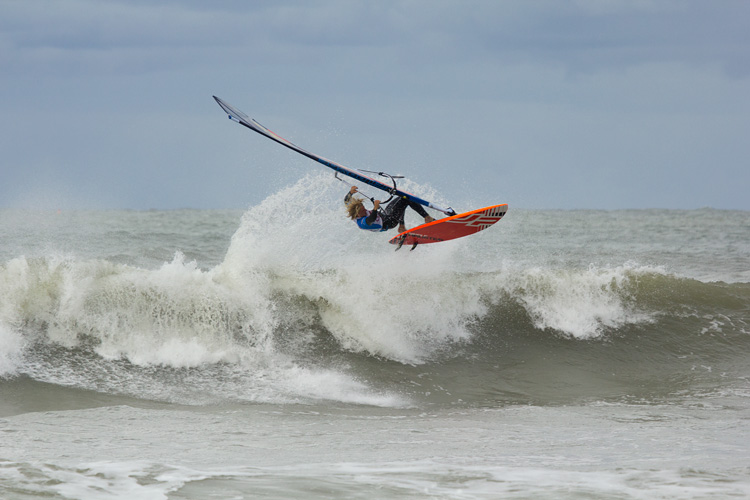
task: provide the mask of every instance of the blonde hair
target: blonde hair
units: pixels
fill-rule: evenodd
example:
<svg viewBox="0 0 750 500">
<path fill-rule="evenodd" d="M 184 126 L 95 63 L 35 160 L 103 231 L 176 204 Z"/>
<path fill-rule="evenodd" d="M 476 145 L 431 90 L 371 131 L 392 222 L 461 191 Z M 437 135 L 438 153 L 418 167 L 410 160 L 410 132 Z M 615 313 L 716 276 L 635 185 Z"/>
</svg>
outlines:
<svg viewBox="0 0 750 500">
<path fill-rule="evenodd" d="M 353 220 L 357 219 L 359 215 L 359 208 L 364 206 L 363 205 L 364 200 L 362 198 L 358 198 L 352 197 L 346 206 L 346 209 L 349 217 Z"/>
</svg>

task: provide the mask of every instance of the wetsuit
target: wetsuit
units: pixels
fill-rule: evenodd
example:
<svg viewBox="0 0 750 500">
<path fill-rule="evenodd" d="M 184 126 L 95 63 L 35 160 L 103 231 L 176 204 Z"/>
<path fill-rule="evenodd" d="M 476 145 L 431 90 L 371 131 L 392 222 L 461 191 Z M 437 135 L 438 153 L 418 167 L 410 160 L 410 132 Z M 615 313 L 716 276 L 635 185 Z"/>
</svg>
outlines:
<svg viewBox="0 0 750 500">
<path fill-rule="evenodd" d="M 382 211 L 368 210 L 366 216 L 356 219 L 356 223 L 361 229 L 380 232 L 389 230 L 396 227 L 400 224 L 404 224 L 404 219 L 406 208 L 410 207 L 423 217 L 428 217 L 428 214 L 421 205 L 406 198 L 397 198 L 389 203 Z M 345 203 L 348 203 L 351 198 L 352 194 L 348 193 L 345 198 Z"/>
</svg>

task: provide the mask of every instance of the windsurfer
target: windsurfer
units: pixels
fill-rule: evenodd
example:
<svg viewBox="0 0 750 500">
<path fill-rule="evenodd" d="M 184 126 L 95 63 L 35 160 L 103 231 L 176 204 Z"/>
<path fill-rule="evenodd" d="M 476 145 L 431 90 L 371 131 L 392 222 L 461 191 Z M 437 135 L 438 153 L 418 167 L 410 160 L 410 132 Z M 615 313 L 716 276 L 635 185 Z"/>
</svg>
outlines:
<svg viewBox="0 0 750 500">
<path fill-rule="evenodd" d="M 400 197 L 392 201 L 382 210 L 380 208 L 380 200 L 373 200 L 374 206 L 372 210 L 367 210 L 364 206 L 363 199 L 353 196 L 359 189 L 353 185 L 344 200 L 349 217 L 357 223 L 358 227 L 364 230 L 368 230 L 377 232 L 386 231 L 398 226 L 399 233 L 403 232 L 407 230 L 404 220 L 406 208 L 410 207 L 424 218 L 425 224 L 435 220 L 433 217 L 429 216 L 421 205 L 408 199 Z"/>
</svg>

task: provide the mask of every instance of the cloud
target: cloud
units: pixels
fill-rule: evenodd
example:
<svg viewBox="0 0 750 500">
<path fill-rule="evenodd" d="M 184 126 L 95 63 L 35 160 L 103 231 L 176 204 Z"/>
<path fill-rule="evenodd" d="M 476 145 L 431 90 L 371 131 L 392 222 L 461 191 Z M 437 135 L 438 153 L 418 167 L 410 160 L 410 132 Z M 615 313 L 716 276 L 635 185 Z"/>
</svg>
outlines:
<svg viewBox="0 0 750 500">
<path fill-rule="evenodd" d="M 343 0 L 258 2 L 93 1 L 86 0 L 23 2 L 0 0 L 0 87 L 3 91 L 0 151 L 4 178 L 18 181 L 0 188 L 0 200 L 14 199 L 13 190 L 49 179 L 113 194 L 104 198 L 125 206 L 244 206 L 275 189 L 253 181 L 272 164 L 282 180 L 315 166 L 224 122 L 210 96 L 216 93 L 303 146 L 352 166 L 393 168 L 421 182 L 430 182 L 451 198 L 466 195 L 456 177 L 484 178 L 472 192 L 484 198 L 522 199 L 535 206 L 569 206 L 568 192 L 584 207 L 654 206 L 664 199 L 663 179 L 695 177 L 708 162 L 730 170 L 750 153 L 738 131 L 748 129 L 748 53 L 744 23 L 750 13 L 748 2 L 618 1 L 434 1 L 352 2 Z M 713 199 L 700 205 L 749 206 L 728 188 L 711 188 Z M 691 206 L 703 187 L 687 182 L 674 205 Z M 654 185 L 642 185 L 621 173 L 657 172 Z M 223 175 L 200 177 L 219 163 Z M 727 171 L 716 178 L 734 178 Z"/>
</svg>

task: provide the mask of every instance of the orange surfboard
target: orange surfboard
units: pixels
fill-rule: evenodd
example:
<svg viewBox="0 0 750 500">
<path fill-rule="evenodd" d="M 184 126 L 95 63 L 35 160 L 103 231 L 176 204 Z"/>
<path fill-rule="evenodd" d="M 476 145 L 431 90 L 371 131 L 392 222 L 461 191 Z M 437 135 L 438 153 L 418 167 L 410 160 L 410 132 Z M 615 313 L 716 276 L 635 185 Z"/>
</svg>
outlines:
<svg viewBox="0 0 750 500">
<path fill-rule="evenodd" d="M 508 209 L 507 203 L 483 208 L 441 219 L 412 228 L 392 238 L 389 243 L 398 245 L 397 251 L 405 244 L 412 246 L 412 250 L 419 244 L 442 242 L 474 234 L 491 226 L 500 220 L 506 213 Z"/>
</svg>

